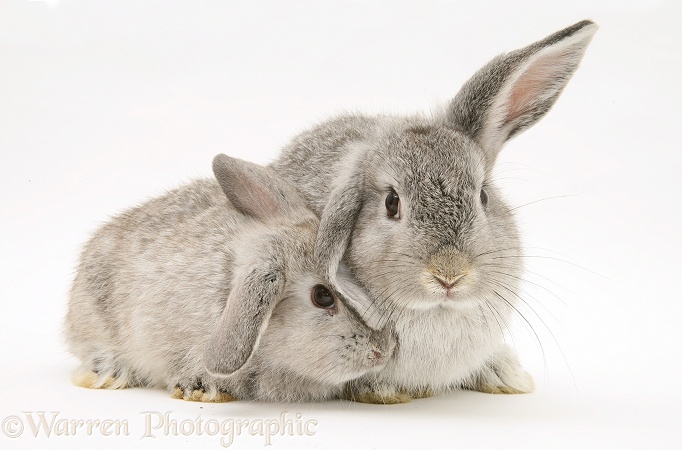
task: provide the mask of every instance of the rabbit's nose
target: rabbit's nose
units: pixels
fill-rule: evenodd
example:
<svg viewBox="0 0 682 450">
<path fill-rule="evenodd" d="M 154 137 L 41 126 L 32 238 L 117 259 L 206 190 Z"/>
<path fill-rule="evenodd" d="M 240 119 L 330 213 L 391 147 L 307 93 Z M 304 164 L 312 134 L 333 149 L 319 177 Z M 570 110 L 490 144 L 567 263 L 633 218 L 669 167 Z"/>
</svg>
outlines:
<svg viewBox="0 0 682 450">
<path fill-rule="evenodd" d="M 452 277 L 443 277 L 436 275 L 432 275 L 444 288 L 448 290 L 454 287 L 466 274 L 459 274 Z"/>
<path fill-rule="evenodd" d="M 384 358 L 384 352 L 382 348 L 378 346 L 372 345 L 371 345 L 368 350 L 366 354 L 366 356 L 369 360 L 378 361 Z"/>
<path fill-rule="evenodd" d="M 425 280 L 428 285 L 435 280 L 447 290 L 451 289 L 461 281 L 467 273 L 471 273 L 472 265 L 469 257 L 464 253 L 452 246 L 446 246 L 439 249 L 430 257 L 424 274 L 427 279 Z"/>
</svg>

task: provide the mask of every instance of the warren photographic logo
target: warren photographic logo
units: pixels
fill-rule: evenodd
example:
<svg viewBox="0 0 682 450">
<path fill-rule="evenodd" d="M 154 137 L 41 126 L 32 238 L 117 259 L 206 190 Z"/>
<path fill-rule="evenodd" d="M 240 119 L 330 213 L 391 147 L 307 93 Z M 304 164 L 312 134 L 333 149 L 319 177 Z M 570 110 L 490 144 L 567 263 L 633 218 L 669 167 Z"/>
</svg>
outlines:
<svg viewBox="0 0 682 450">
<path fill-rule="evenodd" d="M 216 438 L 221 446 L 227 448 L 241 438 L 261 438 L 265 447 L 272 445 L 274 441 L 289 436 L 309 437 L 315 436 L 318 423 L 316 419 L 305 419 L 301 413 L 291 414 L 283 411 L 278 417 L 267 419 L 240 419 L 236 418 L 206 419 L 200 416 L 193 418 L 178 418 L 171 411 L 163 412 L 149 411 L 141 412 L 136 419 L 119 419 L 99 418 L 95 419 L 73 418 L 66 417 L 60 412 L 34 411 L 4 417 L 1 426 L 2 435 L 10 439 L 67 439 L 74 436 L 111 437 L 145 440 L 156 440 L 177 437 L 203 436 L 209 438 Z"/>
</svg>

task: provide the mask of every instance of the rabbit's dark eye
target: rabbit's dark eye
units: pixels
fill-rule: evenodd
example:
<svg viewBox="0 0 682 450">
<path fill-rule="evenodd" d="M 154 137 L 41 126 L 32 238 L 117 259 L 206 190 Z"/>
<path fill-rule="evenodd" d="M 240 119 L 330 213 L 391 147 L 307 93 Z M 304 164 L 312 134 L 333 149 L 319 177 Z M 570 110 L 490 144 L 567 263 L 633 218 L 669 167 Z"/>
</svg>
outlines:
<svg viewBox="0 0 682 450">
<path fill-rule="evenodd" d="M 312 302 L 318 307 L 327 309 L 332 308 L 335 304 L 335 298 L 333 294 L 325 287 L 321 285 L 316 285 L 313 289 L 311 294 Z"/>
<path fill-rule="evenodd" d="M 388 216 L 392 218 L 399 218 L 399 210 L 400 200 L 398 195 L 395 191 L 391 190 L 391 192 L 387 196 L 385 201 L 385 205 L 387 210 Z"/>
<path fill-rule="evenodd" d="M 483 189 L 481 189 L 480 194 L 480 200 L 483 207 L 486 207 L 488 203 L 488 196 L 487 192 Z"/>
</svg>

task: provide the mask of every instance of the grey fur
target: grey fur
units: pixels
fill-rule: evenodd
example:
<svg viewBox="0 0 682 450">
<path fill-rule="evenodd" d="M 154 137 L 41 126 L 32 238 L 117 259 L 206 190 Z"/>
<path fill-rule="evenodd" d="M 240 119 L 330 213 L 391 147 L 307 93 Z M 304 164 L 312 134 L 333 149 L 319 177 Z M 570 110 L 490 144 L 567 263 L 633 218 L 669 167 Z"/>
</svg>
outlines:
<svg viewBox="0 0 682 450">
<path fill-rule="evenodd" d="M 322 216 L 315 251 L 317 260 L 332 285 L 336 284 L 336 270 L 342 258 L 376 303 L 364 319 L 395 327 L 400 349 L 381 372 L 351 382 L 351 390 L 361 398 L 391 401 L 401 392 L 417 393 L 463 386 L 488 392 L 527 392 L 533 390 L 533 379 L 522 369 L 514 353 L 502 344 L 504 333 L 519 300 L 519 280 L 522 275 L 521 245 L 513 215 L 490 178 L 496 156 L 504 143 L 539 120 L 549 110 L 572 75 L 597 27 L 585 20 L 525 48 L 495 58 L 472 77 L 452 101 L 445 112 L 434 117 L 342 116 L 324 123 L 296 137 L 271 167 L 298 188 L 308 205 Z M 383 201 L 392 188 L 400 195 L 399 221 L 388 217 Z M 480 199 L 482 188 L 489 194 L 485 208 Z"/>
<path fill-rule="evenodd" d="M 336 306 L 329 310 L 316 307 L 311 300 L 311 288 L 326 281 L 316 270 L 314 247 L 319 220 L 305 205 L 297 192 L 268 169 L 219 154 L 214 161 L 216 180 L 197 180 L 121 214 L 100 228 L 85 246 L 71 293 L 66 321 L 66 336 L 71 351 L 83 361 L 75 380 L 91 375 L 86 387 L 161 386 L 189 399 L 220 400 L 225 394 L 242 399 L 274 401 L 319 400 L 339 396 L 345 382 L 380 368 L 390 357 L 396 342 L 391 330 L 373 331 L 337 292 Z M 354 295 L 354 302 L 361 302 L 365 296 L 341 267 L 339 286 Z"/>
</svg>

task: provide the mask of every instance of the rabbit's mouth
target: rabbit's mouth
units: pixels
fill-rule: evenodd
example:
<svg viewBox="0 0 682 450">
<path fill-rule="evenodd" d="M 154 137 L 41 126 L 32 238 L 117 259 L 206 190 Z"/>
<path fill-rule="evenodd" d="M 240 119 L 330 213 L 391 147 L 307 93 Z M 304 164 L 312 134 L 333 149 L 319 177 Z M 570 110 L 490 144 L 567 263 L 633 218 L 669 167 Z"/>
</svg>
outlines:
<svg viewBox="0 0 682 450">
<path fill-rule="evenodd" d="M 475 271 L 469 267 L 464 270 L 444 270 L 438 267 L 428 267 L 421 273 L 421 284 L 426 294 L 424 299 L 427 304 L 437 304 L 455 302 L 459 302 L 468 297 L 467 292 L 468 294 L 477 278 Z"/>
<path fill-rule="evenodd" d="M 439 276 L 434 274 L 433 278 L 440 286 L 440 290 L 444 292 L 446 299 L 455 299 L 457 296 L 458 287 L 461 281 L 464 279 L 465 275 L 463 272 L 452 277 L 447 277 Z"/>
<path fill-rule="evenodd" d="M 367 367 L 368 372 L 374 372 L 379 370 L 383 368 L 386 364 L 388 360 L 388 358 L 387 358 L 381 357 L 383 358 L 369 359 L 368 358 Z"/>
</svg>

